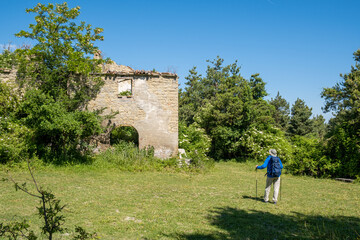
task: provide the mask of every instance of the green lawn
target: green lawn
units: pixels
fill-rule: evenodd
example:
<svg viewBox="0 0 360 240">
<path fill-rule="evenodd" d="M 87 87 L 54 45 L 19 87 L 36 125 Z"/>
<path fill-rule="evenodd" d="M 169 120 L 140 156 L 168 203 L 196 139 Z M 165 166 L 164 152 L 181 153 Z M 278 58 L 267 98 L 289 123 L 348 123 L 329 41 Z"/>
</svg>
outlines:
<svg viewBox="0 0 360 240">
<path fill-rule="evenodd" d="M 57 197 L 67 204 L 64 212 L 69 233 L 73 231 L 73 225 L 80 225 L 90 232 L 97 231 L 99 239 L 302 239 L 360 239 L 360 184 L 352 184 L 324 179 L 315 179 L 308 177 L 282 176 L 282 196 L 277 205 L 263 203 L 260 198 L 263 194 L 265 179 L 263 175 L 266 171 L 258 171 L 258 199 L 255 198 L 256 190 L 256 172 L 253 170 L 255 163 L 217 163 L 210 172 L 203 174 L 194 174 L 170 172 L 149 172 L 137 173 L 123 172 L 111 169 L 100 170 L 84 166 L 77 167 L 45 168 L 35 171 L 35 175 L 40 185 L 50 188 Z M 15 192 L 10 182 L 0 182 L 0 223 L 27 217 L 33 226 L 40 222 L 36 214 L 37 200 L 20 192 Z M 13 177 L 21 182 L 27 179 L 31 182 L 27 170 L 13 172 Z M 56 239 L 70 239 L 71 234 L 56 235 Z M 5 177 L 6 173 L 2 172 L 0 178 Z"/>
</svg>

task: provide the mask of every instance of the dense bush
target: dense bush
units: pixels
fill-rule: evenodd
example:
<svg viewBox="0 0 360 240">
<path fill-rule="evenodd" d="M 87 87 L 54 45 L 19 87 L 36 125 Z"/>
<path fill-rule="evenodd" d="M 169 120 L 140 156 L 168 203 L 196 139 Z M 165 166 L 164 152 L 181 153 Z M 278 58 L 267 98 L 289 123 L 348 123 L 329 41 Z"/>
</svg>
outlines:
<svg viewBox="0 0 360 240">
<path fill-rule="evenodd" d="M 292 138 L 292 140 L 294 147 L 293 156 L 289 160 L 286 167 L 289 172 L 293 174 L 299 175 L 324 176 L 326 177 L 333 176 L 340 164 L 339 161 L 329 159 L 324 153 L 324 146 L 322 142 L 315 138 L 311 138 L 302 136 L 296 136 Z"/>
<path fill-rule="evenodd" d="M 187 158 L 191 159 L 191 163 L 194 167 L 205 168 L 212 166 L 213 161 L 208 155 L 211 145 L 211 139 L 206 135 L 205 130 L 199 127 L 198 124 L 194 123 L 187 126 L 185 122 L 179 122 L 179 148 L 185 149 Z"/>
<path fill-rule="evenodd" d="M 293 148 L 290 141 L 286 137 L 284 132 L 276 128 L 271 128 L 267 130 L 261 131 L 253 127 L 244 132 L 244 133 L 240 138 L 240 140 L 234 144 L 243 149 L 244 149 L 244 158 L 259 161 L 264 161 L 269 154 L 269 149 L 276 149 L 281 160 L 285 163 L 292 158 Z"/>
<path fill-rule="evenodd" d="M 33 143 L 37 154 L 42 158 L 48 161 L 65 162 L 85 160 L 91 153 L 91 148 L 90 143 L 93 135 L 96 135 L 102 132 L 99 116 L 95 113 L 87 111 L 67 111 L 63 102 L 57 102 L 51 97 L 38 90 L 30 90 L 26 92 L 17 115 L 26 126 L 34 131 Z"/>
<path fill-rule="evenodd" d="M 343 177 L 357 178 L 360 179 L 360 162 L 359 160 L 360 154 L 359 133 L 349 131 L 346 126 L 337 126 L 331 132 L 331 136 L 327 140 L 326 150 L 325 153 L 328 158 L 332 160 L 332 162 L 337 162 L 338 164 L 335 172 L 336 176 Z"/>
<path fill-rule="evenodd" d="M 15 112 L 18 110 L 20 98 L 18 94 L 15 90 L 14 86 L 8 83 L 0 82 L 0 163 L 5 163 L 19 161 L 22 157 L 26 157 L 28 153 L 30 146 L 30 142 L 32 135 L 32 131 L 25 126 L 20 124 L 14 117 Z"/>
<path fill-rule="evenodd" d="M 23 158 L 27 158 L 30 146 L 30 140 L 33 132 L 26 127 L 14 122 L 7 117 L 0 117 L 0 163 L 4 163 L 15 162 L 19 161 Z"/>
</svg>

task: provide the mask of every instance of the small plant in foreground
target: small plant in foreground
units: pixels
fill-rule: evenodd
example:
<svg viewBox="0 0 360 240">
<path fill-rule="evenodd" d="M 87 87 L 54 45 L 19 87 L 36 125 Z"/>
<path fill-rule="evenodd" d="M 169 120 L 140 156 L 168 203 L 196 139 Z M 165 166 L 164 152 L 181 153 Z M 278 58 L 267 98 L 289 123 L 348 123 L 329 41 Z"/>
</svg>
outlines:
<svg viewBox="0 0 360 240">
<path fill-rule="evenodd" d="M 55 195 L 48 191 L 41 189 L 38 185 L 35 179 L 28 159 L 28 169 L 29 171 L 36 189 L 36 193 L 33 193 L 28 190 L 26 186 L 26 183 L 20 184 L 10 177 L 10 180 L 14 183 L 16 191 L 20 190 L 24 192 L 33 197 L 40 199 L 40 205 L 41 206 L 37 207 L 39 217 L 44 220 L 43 226 L 41 226 L 41 233 L 45 235 L 47 239 L 52 240 L 55 233 L 61 233 L 65 231 L 63 225 L 65 221 L 65 217 L 61 213 L 65 206 L 60 204 L 60 200 L 56 199 Z M 21 222 L 13 222 L 7 225 L 0 223 L 0 237 L 6 237 L 10 240 L 23 239 L 34 240 L 38 238 L 33 231 L 29 229 L 30 226 L 25 219 Z M 95 233 L 87 233 L 83 228 L 76 226 L 75 228 L 76 236 L 72 239 L 79 239 L 83 240 L 88 239 L 94 239 L 96 235 Z M 8 179 L 3 179 L 4 182 Z"/>
</svg>

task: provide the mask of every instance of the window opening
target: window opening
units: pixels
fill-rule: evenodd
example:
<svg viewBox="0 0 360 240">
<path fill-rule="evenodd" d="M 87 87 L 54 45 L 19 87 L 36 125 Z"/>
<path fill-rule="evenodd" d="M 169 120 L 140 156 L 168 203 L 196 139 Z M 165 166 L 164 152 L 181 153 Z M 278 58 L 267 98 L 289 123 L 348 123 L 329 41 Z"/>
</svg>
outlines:
<svg viewBox="0 0 360 240">
<path fill-rule="evenodd" d="M 118 82 L 118 97 L 131 97 L 132 95 L 132 79 L 120 79 Z"/>
</svg>

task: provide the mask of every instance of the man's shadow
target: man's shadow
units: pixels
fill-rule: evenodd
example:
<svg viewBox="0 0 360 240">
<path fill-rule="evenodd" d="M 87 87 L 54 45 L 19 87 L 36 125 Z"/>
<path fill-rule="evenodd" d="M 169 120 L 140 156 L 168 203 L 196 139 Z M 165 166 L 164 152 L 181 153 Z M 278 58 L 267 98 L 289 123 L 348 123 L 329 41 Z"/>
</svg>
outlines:
<svg viewBox="0 0 360 240">
<path fill-rule="evenodd" d="M 248 196 L 244 195 L 245 196 L 241 196 L 245 199 L 251 199 L 251 200 L 263 202 L 263 198 L 261 197 Z"/>
</svg>

